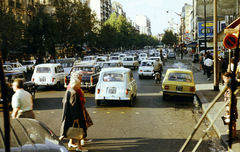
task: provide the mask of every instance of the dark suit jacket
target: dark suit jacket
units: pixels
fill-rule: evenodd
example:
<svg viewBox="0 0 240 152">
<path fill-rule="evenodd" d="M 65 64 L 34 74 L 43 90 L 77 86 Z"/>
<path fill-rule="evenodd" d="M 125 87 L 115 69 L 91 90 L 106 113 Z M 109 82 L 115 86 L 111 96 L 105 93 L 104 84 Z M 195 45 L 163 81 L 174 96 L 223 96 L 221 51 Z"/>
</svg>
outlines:
<svg viewBox="0 0 240 152">
<path fill-rule="evenodd" d="M 219 63 L 219 72 L 223 73 L 226 72 L 227 66 L 224 60 L 219 60 L 218 65 Z"/>
</svg>

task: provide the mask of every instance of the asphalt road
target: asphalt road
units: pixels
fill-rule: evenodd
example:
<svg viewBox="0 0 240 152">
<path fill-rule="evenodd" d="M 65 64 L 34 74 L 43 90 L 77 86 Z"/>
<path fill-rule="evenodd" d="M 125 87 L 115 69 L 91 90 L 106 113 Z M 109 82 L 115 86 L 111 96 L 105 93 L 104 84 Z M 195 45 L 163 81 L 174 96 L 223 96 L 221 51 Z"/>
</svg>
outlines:
<svg viewBox="0 0 240 152">
<path fill-rule="evenodd" d="M 153 78 L 149 77 L 141 79 L 138 78 L 138 70 L 133 70 L 134 77 L 137 82 L 138 91 L 137 98 L 135 99 L 133 107 L 128 107 L 126 102 L 110 101 L 102 102 L 101 106 L 96 107 L 93 93 L 85 91 L 86 105 L 85 105 L 94 123 L 94 125 L 88 129 L 88 138 L 93 139 L 92 143 L 86 143 L 84 147 L 91 152 L 102 152 L 129 151 L 133 152 L 137 151 L 144 152 L 177 152 L 179 150 L 186 139 L 191 133 L 196 123 L 193 113 L 194 104 L 183 98 L 171 98 L 167 101 L 162 101 L 162 93 L 161 84 L 156 84 Z M 59 91 L 55 91 L 54 88 L 40 87 L 36 93 L 36 99 L 34 102 L 34 111 L 36 118 L 51 128 L 56 135 L 59 136 L 61 119 L 62 119 L 62 99 L 66 90 L 63 88 Z M 188 63 L 191 61 L 184 59 L 180 59 L 178 56 L 177 60 L 168 60 L 164 66 L 163 77 L 167 68 L 171 68 L 177 62 Z M 206 139 L 197 151 L 209 151 Z M 191 151 L 196 142 L 195 138 L 189 145 L 185 151 Z M 64 138 L 63 142 L 67 145 L 68 140 Z M 75 149 L 69 149 L 73 151 Z"/>
</svg>

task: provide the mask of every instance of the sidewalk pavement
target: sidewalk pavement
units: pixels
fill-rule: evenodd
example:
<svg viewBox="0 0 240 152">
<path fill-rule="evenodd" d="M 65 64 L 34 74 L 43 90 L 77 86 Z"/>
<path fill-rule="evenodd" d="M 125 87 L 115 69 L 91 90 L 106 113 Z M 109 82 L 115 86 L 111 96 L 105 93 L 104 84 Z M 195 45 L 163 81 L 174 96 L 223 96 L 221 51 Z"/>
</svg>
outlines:
<svg viewBox="0 0 240 152">
<path fill-rule="evenodd" d="M 196 95 L 199 100 L 202 104 L 202 108 L 204 112 L 205 111 L 209 105 L 217 95 L 220 91 L 215 91 L 214 90 L 214 79 L 213 74 L 208 82 L 207 79 L 207 75 L 203 75 L 203 71 L 199 69 L 199 63 L 193 63 L 191 64 L 201 72 L 194 73 L 194 79 L 196 87 Z M 221 117 L 225 115 L 225 107 L 215 122 L 213 127 L 222 143 L 225 148 L 228 149 L 228 142 L 225 141 L 228 139 L 228 125 L 224 125 L 222 120 Z M 215 116 L 220 108 L 224 103 L 224 99 L 222 94 L 221 96 L 207 115 L 207 118 L 212 122 Z M 240 121 L 238 118 L 236 125 L 237 132 L 239 139 L 232 142 L 232 151 L 235 152 L 240 152 Z M 240 117 L 240 103 L 238 103 L 237 106 L 238 112 Z M 240 101 L 240 93 L 238 93 L 237 96 L 238 101 Z M 219 85 L 219 90 L 224 86 L 220 85 Z M 189 58 L 190 60 L 190 57 L 186 57 L 184 58 Z"/>
</svg>

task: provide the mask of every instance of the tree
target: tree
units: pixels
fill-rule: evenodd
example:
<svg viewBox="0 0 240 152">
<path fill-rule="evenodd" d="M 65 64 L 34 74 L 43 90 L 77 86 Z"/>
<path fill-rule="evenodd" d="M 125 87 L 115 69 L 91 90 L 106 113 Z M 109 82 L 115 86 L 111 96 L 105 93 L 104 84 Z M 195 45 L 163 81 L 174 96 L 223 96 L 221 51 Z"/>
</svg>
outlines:
<svg viewBox="0 0 240 152">
<path fill-rule="evenodd" d="M 19 21 L 19 18 L 15 17 L 12 13 L 12 12 L 6 10 L 5 8 L 1 7 L 0 8 L 0 50 L 2 53 L 3 60 L 4 58 L 5 60 L 9 52 L 9 50 L 19 51 L 21 47 L 23 35 L 22 31 L 24 30 L 24 27 L 21 21 Z"/>
<path fill-rule="evenodd" d="M 37 54 L 37 50 L 45 52 L 46 51 L 50 51 L 48 52 L 54 55 L 55 55 L 55 40 L 57 36 L 56 35 L 56 23 L 54 19 L 48 14 L 43 12 L 43 7 L 40 7 L 37 12 L 35 18 L 30 22 L 25 31 L 25 43 L 28 47 L 29 53 Z"/>
<path fill-rule="evenodd" d="M 116 46 L 118 37 L 116 28 L 110 25 L 110 24 L 106 24 L 102 26 L 100 38 L 101 47 L 105 49 L 107 52 L 109 48 L 114 48 Z"/>
<path fill-rule="evenodd" d="M 171 46 L 175 43 L 177 42 L 177 37 L 171 32 L 173 31 L 166 30 L 164 35 L 162 39 L 162 42 L 166 45 L 171 45 Z"/>
</svg>

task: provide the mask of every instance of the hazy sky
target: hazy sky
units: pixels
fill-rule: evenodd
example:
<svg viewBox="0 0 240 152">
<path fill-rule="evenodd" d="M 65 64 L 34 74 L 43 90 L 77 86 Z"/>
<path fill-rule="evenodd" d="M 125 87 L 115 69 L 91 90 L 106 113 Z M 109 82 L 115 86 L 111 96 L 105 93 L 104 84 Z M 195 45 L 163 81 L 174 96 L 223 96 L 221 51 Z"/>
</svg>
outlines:
<svg viewBox="0 0 240 152">
<path fill-rule="evenodd" d="M 114 1 L 118 2 L 123 6 L 123 10 L 126 12 L 126 16 L 129 17 L 134 23 L 136 20 L 136 15 L 145 15 L 150 19 L 151 23 L 151 31 L 154 36 L 158 34 L 159 33 L 164 33 L 164 29 L 165 30 L 168 28 L 169 24 L 168 22 L 170 18 L 170 13 L 165 12 L 168 10 L 176 11 L 175 12 L 180 14 L 185 3 L 192 5 L 192 0 L 112 0 L 112 2 Z M 179 24 L 180 22 L 180 16 L 176 15 L 173 11 L 172 14 L 172 18 L 174 18 L 174 23 Z M 177 25 L 174 25 L 175 29 Z"/>
</svg>

